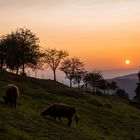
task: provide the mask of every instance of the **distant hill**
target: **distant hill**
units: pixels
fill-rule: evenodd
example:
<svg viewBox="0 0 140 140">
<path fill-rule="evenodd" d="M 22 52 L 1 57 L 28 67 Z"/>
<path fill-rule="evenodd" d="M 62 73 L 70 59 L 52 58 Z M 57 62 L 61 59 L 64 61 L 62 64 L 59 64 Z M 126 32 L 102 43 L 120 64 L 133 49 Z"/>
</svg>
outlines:
<svg viewBox="0 0 140 140">
<path fill-rule="evenodd" d="M 108 81 L 113 81 L 117 82 L 118 86 L 121 88 L 125 89 L 125 91 L 129 94 L 129 98 L 131 99 L 135 96 L 135 92 L 134 91 L 136 88 L 136 83 L 138 82 L 137 73 L 133 73 L 135 74 L 131 74 L 123 76 L 117 77 L 112 79 L 108 79 Z"/>
<path fill-rule="evenodd" d="M 112 79 L 133 79 L 137 80 L 138 78 L 137 77 L 137 73 L 133 73 L 135 74 L 131 74 L 122 76 L 120 76 Z"/>
<path fill-rule="evenodd" d="M 140 139 L 140 109 L 135 108 L 129 105 L 128 101 L 120 99 L 115 96 L 99 96 L 81 92 L 75 89 L 70 88 L 58 82 L 55 82 L 51 80 L 45 80 L 33 78 L 17 76 L 9 73 L 0 72 L 0 140 L 125 140 L 136 140 Z M 63 124 L 61 124 L 56 120 L 48 116 L 43 118 L 40 114 L 43 110 L 51 104 L 60 102 L 75 106 L 77 110 L 77 114 L 79 122 L 77 126 L 75 123 L 75 120 L 73 120 L 71 128 L 66 125 L 67 121 L 66 119 L 63 119 Z M 19 87 L 20 91 L 20 95 L 18 99 L 18 109 L 12 109 L 8 106 L 3 103 L 2 97 L 4 94 L 4 87 L 10 83 L 14 83 Z"/>
</svg>

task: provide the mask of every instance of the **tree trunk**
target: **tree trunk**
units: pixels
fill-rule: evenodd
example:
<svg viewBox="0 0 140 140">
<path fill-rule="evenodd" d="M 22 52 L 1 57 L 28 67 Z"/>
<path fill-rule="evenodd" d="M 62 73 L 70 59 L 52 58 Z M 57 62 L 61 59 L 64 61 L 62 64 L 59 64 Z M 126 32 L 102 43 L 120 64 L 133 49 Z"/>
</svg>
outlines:
<svg viewBox="0 0 140 140">
<path fill-rule="evenodd" d="M 109 92 L 107 94 L 109 95 L 110 94 L 110 90 L 108 89 L 107 91 Z"/>
<path fill-rule="evenodd" d="M 105 94 L 105 89 L 103 90 L 104 92 L 104 96 Z"/>
<path fill-rule="evenodd" d="M 86 84 L 86 92 L 88 92 L 87 89 L 87 81 Z"/>
<path fill-rule="evenodd" d="M 80 82 L 78 82 L 78 88 L 80 91 Z"/>
<path fill-rule="evenodd" d="M 92 85 L 93 87 L 93 93 L 95 93 L 95 88 L 94 81 Z"/>
<path fill-rule="evenodd" d="M 114 89 L 114 95 L 116 95 L 116 89 Z"/>
<path fill-rule="evenodd" d="M 72 89 L 72 79 L 70 79 L 70 86 Z"/>
<path fill-rule="evenodd" d="M 56 80 L 56 69 L 53 69 L 54 79 L 55 82 Z"/>
</svg>

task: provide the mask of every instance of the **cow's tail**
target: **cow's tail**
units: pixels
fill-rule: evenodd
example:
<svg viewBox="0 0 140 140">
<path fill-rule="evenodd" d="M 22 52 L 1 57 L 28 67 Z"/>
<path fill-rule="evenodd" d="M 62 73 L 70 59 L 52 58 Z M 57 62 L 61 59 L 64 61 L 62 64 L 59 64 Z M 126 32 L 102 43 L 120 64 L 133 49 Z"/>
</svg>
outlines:
<svg viewBox="0 0 140 140">
<path fill-rule="evenodd" d="M 78 123 L 78 118 L 76 112 L 76 108 L 75 111 L 75 119 L 77 125 Z"/>
</svg>

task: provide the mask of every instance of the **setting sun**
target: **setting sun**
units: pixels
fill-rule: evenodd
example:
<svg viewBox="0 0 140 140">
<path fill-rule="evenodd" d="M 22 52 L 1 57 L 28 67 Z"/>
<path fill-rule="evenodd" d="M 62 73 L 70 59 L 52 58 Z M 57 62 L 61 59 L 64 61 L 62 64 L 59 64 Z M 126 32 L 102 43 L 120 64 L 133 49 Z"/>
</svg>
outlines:
<svg viewBox="0 0 140 140">
<path fill-rule="evenodd" d="M 130 64 L 130 60 L 126 60 L 125 63 L 125 64 L 129 65 L 127 64 Z"/>
</svg>

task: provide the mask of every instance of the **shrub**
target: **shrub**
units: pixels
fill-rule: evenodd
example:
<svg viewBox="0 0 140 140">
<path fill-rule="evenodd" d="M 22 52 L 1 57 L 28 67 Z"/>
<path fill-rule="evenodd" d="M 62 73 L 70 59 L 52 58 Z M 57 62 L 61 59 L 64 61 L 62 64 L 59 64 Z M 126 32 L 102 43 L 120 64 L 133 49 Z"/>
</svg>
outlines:
<svg viewBox="0 0 140 140">
<path fill-rule="evenodd" d="M 129 100 L 128 99 L 128 95 L 125 91 L 124 89 L 117 89 L 116 94 L 118 96 L 121 98 Z"/>
</svg>

